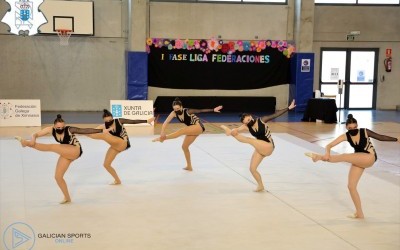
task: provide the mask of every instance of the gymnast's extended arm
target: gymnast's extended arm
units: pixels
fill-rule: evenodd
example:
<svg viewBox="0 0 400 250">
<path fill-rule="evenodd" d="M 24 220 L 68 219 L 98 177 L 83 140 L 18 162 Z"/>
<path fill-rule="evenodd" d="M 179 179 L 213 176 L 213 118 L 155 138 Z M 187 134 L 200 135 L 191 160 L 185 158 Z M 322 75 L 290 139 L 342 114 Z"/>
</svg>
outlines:
<svg viewBox="0 0 400 250">
<path fill-rule="evenodd" d="M 147 120 L 140 120 L 138 119 L 134 120 L 122 118 L 119 118 L 120 123 L 123 124 L 136 124 L 147 123 Z"/>
<path fill-rule="evenodd" d="M 212 112 L 218 112 L 218 114 L 223 107 L 224 106 L 217 106 L 219 107 L 215 107 L 214 109 L 188 109 L 188 113 L 191 114 L 201 113 Z"/>
<path fill-rule="evenodd" d="M 289 107 L 286 108 L 281 110 L 276 111 L 275 113 L 269 116 L 265 116 L 260 119 L 265 123 L 282 115 L 288 111 L 294 109 L 296 107 L 295 102 L 295 100 L 293 100 Z"/>
<path fill-rule="evenodd" d="M 70 127 L 69 130 L 72 134 L 90 134 L 103 133 L 103 129 L 87 128 Z"/>
<path fill-rule="evenodd" d="M 398 141 L 398 138 L 393 137 L 389 136 L 383 135 L 378 134 L 368 129 L 366 129 L 368 137 L 370 137 L 380 141 L 396 141 L 394 142 Z"/>
</svg>

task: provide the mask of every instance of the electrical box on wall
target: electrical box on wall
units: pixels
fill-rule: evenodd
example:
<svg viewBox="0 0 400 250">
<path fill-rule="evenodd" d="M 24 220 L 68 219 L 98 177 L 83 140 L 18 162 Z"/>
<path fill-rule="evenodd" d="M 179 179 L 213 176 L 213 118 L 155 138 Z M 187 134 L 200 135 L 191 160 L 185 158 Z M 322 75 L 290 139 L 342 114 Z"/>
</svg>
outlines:
<svg viewBox="0 0 400 250">
<path fill-rule="evenodd" d="M 348 35 L 347 34 L 346 39 L 348 41 L 354 41 L 355 39 L 355 35 L 350 35 L 352 34 Z"/>
</svg>

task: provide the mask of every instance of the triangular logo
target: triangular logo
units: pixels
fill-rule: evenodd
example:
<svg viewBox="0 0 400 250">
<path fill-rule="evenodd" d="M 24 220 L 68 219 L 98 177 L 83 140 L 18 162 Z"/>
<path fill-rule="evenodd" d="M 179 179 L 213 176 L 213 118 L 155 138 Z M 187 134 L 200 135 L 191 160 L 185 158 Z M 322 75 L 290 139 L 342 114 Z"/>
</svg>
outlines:
<svg viewBox="0 0 400 250">
<path fill-rule="evenodd" d="M 18 230 L 14 228 L 12 228 L 12 244 L 13 248 L 15 248 L 23 244 L 31 239 L 30 237 Z"/>
</svg>

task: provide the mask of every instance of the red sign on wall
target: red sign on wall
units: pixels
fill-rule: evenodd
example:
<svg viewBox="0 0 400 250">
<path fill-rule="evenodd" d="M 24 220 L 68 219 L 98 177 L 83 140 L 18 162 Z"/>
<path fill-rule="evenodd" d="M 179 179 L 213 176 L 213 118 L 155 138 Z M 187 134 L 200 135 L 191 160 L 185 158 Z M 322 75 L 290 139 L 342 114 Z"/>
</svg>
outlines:
<svg viewBox="0 0 400 250">
<path fill-rule="evenodd" d="M 392 57 L 392 49 L 386 49 L 386 57 Z"/>
</svg>

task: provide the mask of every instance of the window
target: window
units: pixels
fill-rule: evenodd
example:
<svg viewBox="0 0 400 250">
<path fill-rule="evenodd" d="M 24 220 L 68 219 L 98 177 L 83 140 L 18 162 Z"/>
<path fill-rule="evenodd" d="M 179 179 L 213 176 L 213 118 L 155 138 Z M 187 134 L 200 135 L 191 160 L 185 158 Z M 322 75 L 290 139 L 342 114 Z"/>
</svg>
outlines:
<svg viewBox="0 0 400 250">
<path fill-rule="evenodd" d="M 345 79 L 346 71 L 346 51 L 323 51 L 322 54 L 321 77 L 322 84 L 323 83 L 335 83 L 340 79 Z"/>
<path fill-rule="evenodd" d="M 321 48 L 321 67 L 320 90 L 326 95 L 336 98 L 336 102 L 338 107 L 349 109 L 375 109 L 376 105 L 377 73 L 377 56 L 380 50 L 376 48 Z M 344 86 L 341 93 L 339 93 L 338 84 L 339 79 L 344 81 Z M 342 94 L 344 98 L 342 103 Z"/>
<path fill-rule="evenodd" d="M 356 0 L 315 0 L 315 3 L 320 4 L 356 4 Z"/>
<path fill-rule="evenodd" d="M 318 4 L 341 4 L 360 5 L 400 5 L 400 0 L 315 0 L 315 3 Z"/>
<path fill-rule="evenodd" d="M 358 4 L 400 4 L 400 1 L 398 0 L 358 0 Z"/>
<path fill-rule="evenodd" d="M 365 82 L 369 83 L 373 82 L 375 65 L 375 52 L 373 51 L 351 51 L 350 81 L 354 83 Z"/>
<path fill-rule="evenodd" d="M 243 0 L 243 2 L 256 2 L 271 3 L 282 3 L 286 4 L 287 1 L 285 0 Z"/>
<path fill-rule="evenodd" d="M 241 2 L 241 0 L 198 0 L 198 2 Z"/>
<path fill-rule="evenodd" d="M 158 2 L 180 2 L 184 3 L 191 2 L 218 2 L 237 3 L 262 3 L 281 4 L 287 4 L 287 0 L 151 0 L 149 1 Z"/>
</svg>

